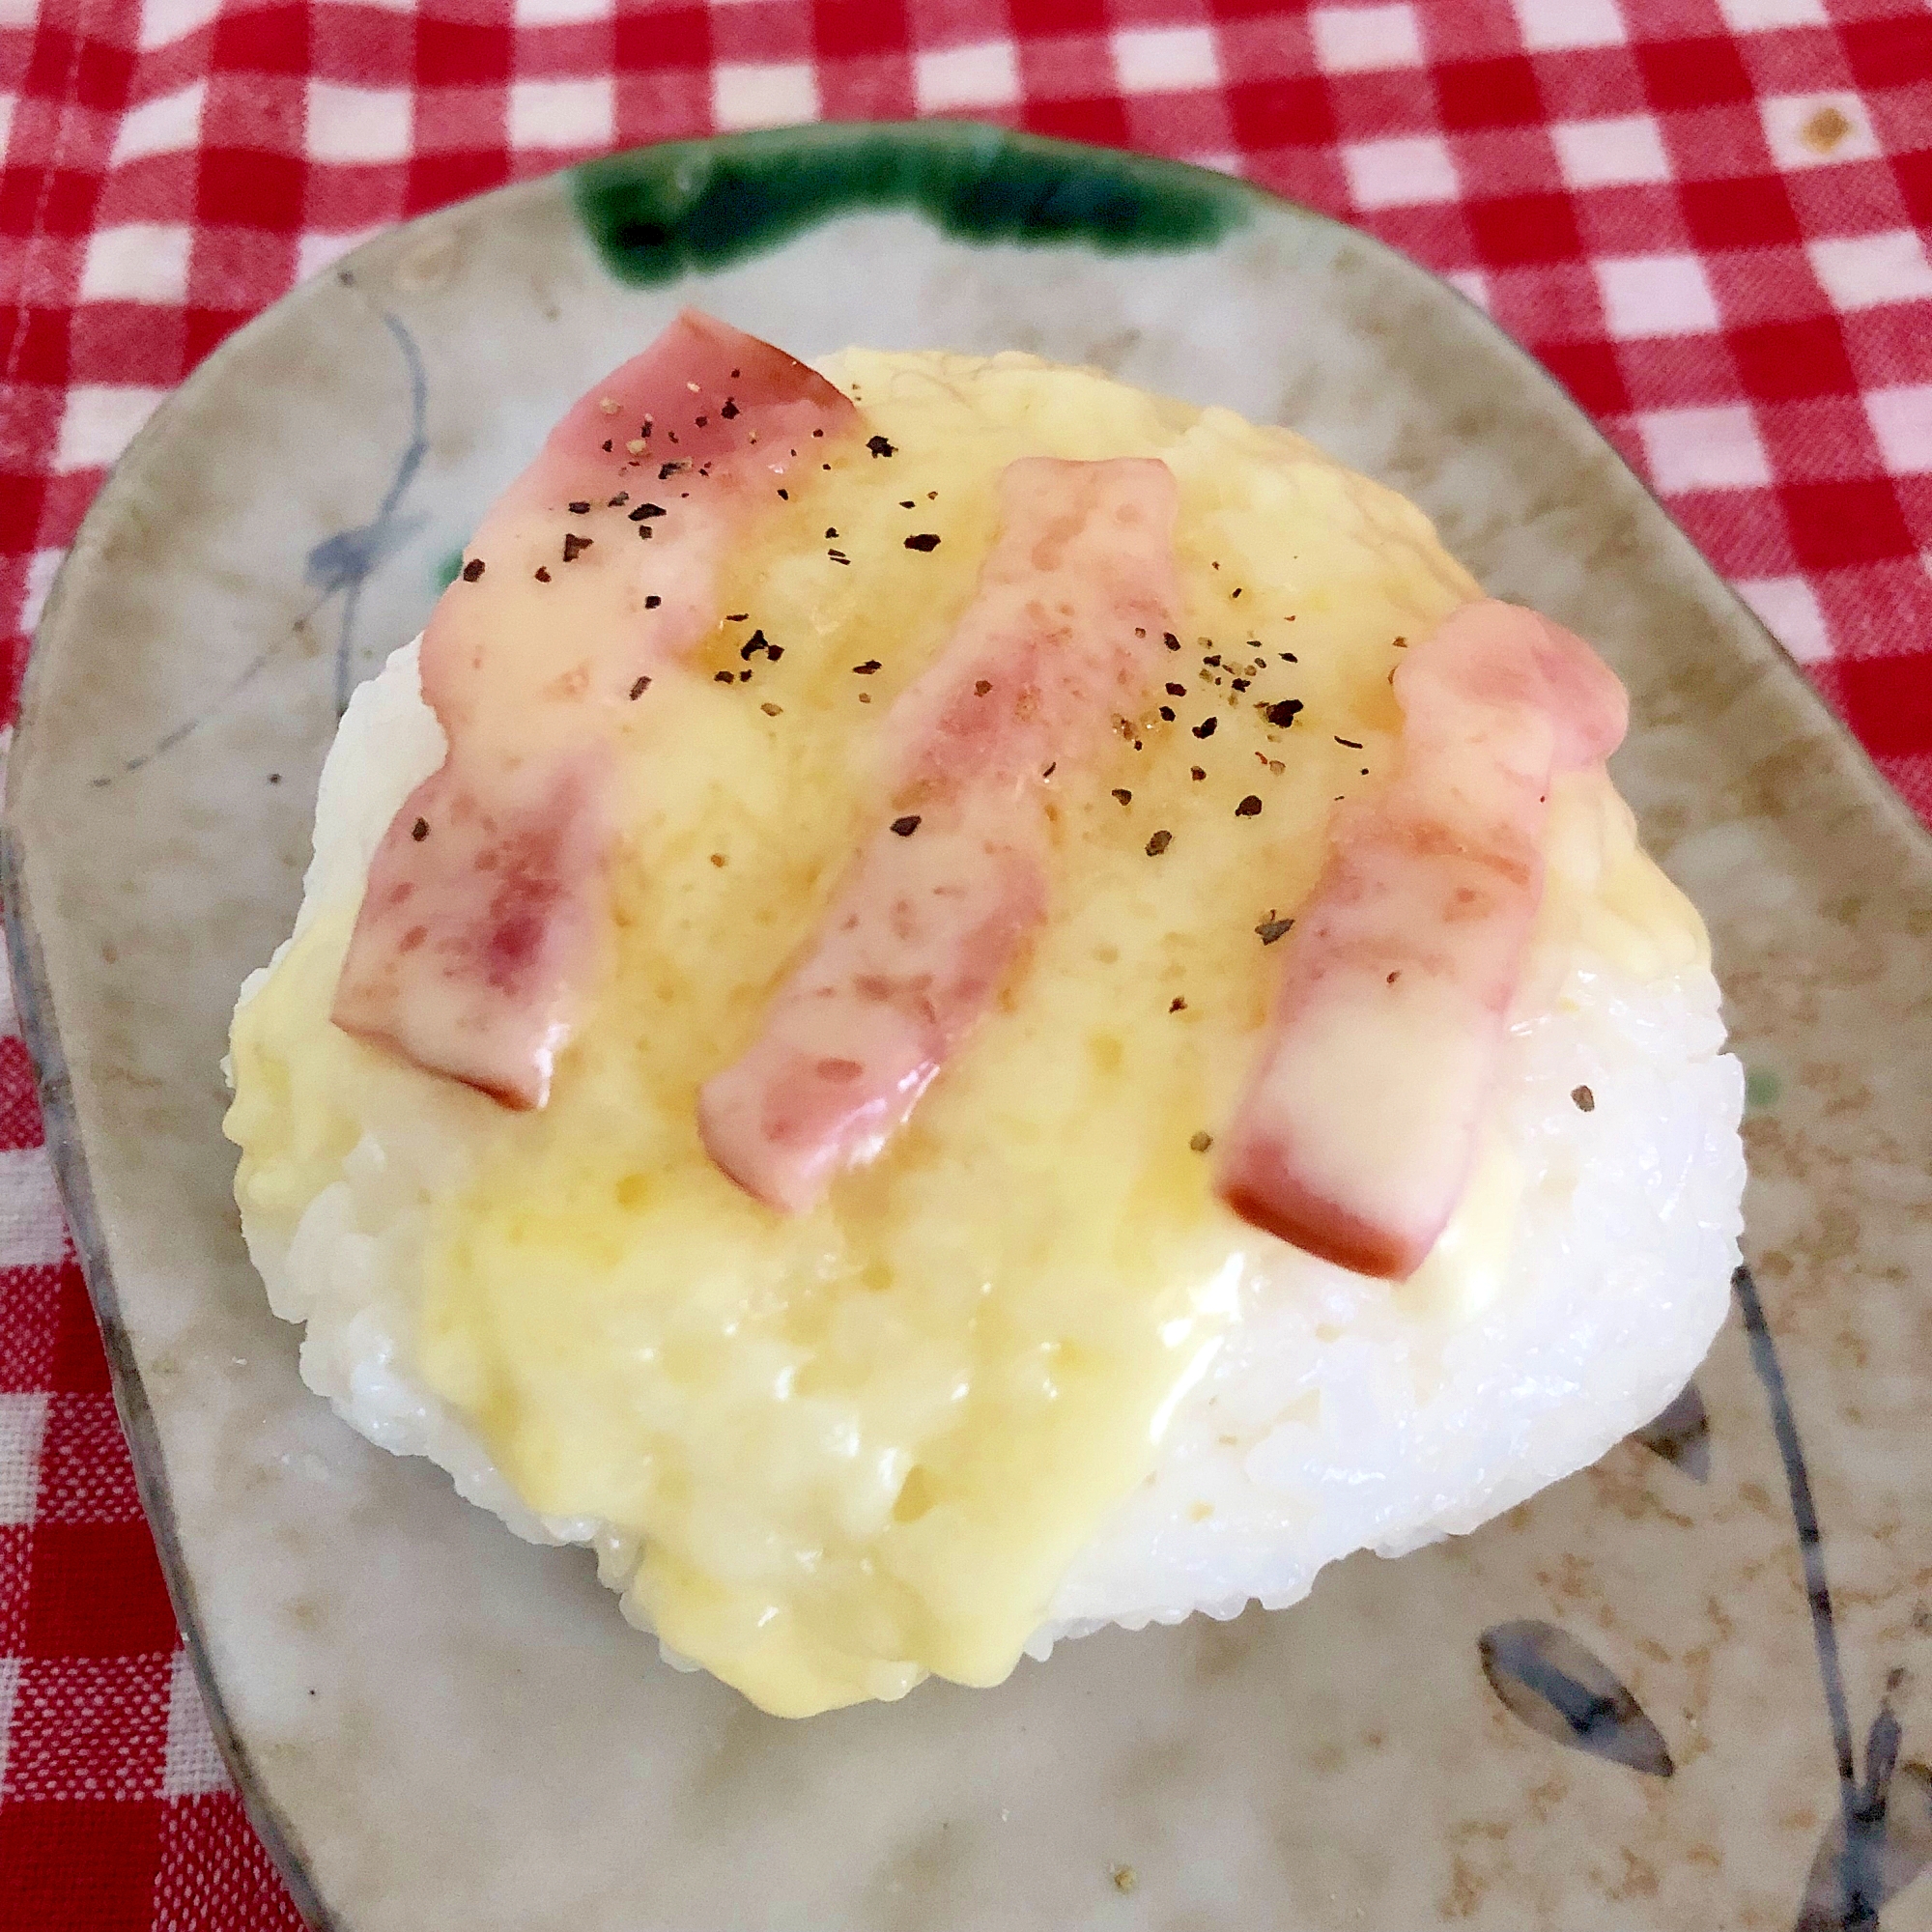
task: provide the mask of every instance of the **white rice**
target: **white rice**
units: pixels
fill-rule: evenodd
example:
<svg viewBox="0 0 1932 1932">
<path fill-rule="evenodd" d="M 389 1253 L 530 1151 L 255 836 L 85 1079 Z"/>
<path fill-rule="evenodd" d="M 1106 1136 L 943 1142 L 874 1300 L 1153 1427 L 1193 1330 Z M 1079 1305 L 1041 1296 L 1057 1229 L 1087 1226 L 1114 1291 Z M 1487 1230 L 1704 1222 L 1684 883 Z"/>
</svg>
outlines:
<svg viewBox="0 0 1932 1932">
<path fill-rule="evenodd" d="M 1323 1565 L 1364 1547 L 1391 1556 L 1478 1524 L 1592 1460 L 1662 1409 L 1696 1368 L 1724 1314 L 1740 1232 L 1742 1069 L 1723 1052 L 1717 984 L 1706 970 L 1648 982 L 1589 956 L 1577 959 L 1551 1011 L 1511 1034 L 1498 1138 L 1526 1185 L 1498 1284 L 1480 1307 L 1360 1278 L 1284 1249 L 1268 1279 L 1254 1285 L 1220 1354 L 1173 1415 L 1153 1475 L 1110 1517 L 1066 1575 L 1029 1650 L 1115 1622 L 1130 1627 L 1296 1603 Z M 244 1232 L 277 1315 L 307 1325 L 299 1361 L 305 1381 L 369 1440 L 399 1455 L 425 1455 L 450 1474 L 459 1492 L 532 1541 L 594 1545 L 606 1582 L 624 1589 L 637 1566 L 636 1538 L 597 1520 L 539 1518 L 524 1506 L 463 1420 L 413 1378 L 412 1334 L 429 1191 L 459 1179 L 463 1154 L 431 1119 L 369 1130 L 287 1237 L 244 1216 Z M 355 908 L 375 844 L 410 789 L 441 761 L 443 734 L 420 698 L 413 643 L 355 694 L 324 770 L 299 931 L 324 908 Z M 1587 1113 L 1571 1096 L 1582 1085 L 1595 1098 Z"/>
</svg>

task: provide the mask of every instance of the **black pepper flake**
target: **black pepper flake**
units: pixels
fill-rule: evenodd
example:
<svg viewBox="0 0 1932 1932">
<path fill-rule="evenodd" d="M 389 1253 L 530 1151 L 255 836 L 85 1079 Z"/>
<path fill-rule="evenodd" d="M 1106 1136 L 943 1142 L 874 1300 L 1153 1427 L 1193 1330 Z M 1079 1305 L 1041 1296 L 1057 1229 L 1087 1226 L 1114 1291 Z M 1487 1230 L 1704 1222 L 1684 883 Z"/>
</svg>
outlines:
<svg viewBox="0 0 1932 1932">
<path fill-rule="evenodd" d="M 1057 759 L 1046 766 L 1042 773 L 1042 779 L 1050 779 L 1057 769 Z"/>
<path fill-rule="evenodd" d="M 548 583 L 552 581 L 550 573 L 547 568 L 539 566 L 534 573 L 535 581 Z"/>
<path fill-rule="evenodd" d="M 1334 743 L 1347 748 L 1359 750 L 1363 748 L 1361 742 L 1349 740 L 1338 735 L 1334 737 Z"/>
<path fill-rule="evenodd" d="M 1171 1002 L 1168 1009 L 1170 1013 L 1181 1011 L 1186 1009 L 1187 1003 L 1184 997 L 1177 996 Z"/>
<path fill-rule="evenodd" d="M 1291 698 L 1276 701 L 1264 706 L 1264 713 L 1269 724 L 1282 727 L 1292 726 L 1294 718 L 1304 707 L 1302 701 Z"/>
<path fill-rule="evenodd" d="M 1205 1131 L 1198 1131 L 1190 1138 L 1189 1147 L 1192 1151 L 1203 1154 L 1212 1147 L 1212 1136 Z"/>
<path fill-rule="evenodd" d="M 1385 984 L 1394 985 L 1400 978 L 1400 969 L 1393 969 L 1385 977 Z"/>
<path fill-rule="evenodd" d="M 1169 723 L 1176 722 L 1177 715 L 1172 707 L 1167 705 L 1161 705 L 1158 714 L 1162 720 Z"/>
<path fill-rule="evenodd" d="M 1236 677 L 1231 680 L 1231 689 L 1237 693 L 1247 691 L 1250 687 L 1251 679 L 1247 677 Z"/>
<path fill-rule="evenodd" d="M 1271 916 L 1253 928 L 1265 946 L 1273 944 L 1291 929 L 1293 923 L 1293 919 L 1278 919 Z"/>
<path fill-rule="evenodd" d="M 993 689 L 989 680 L 980 679 L 975 682 L 974 690 L 977 696 L 985 696 Z"/>
<path fill-rule="evenodd" d="M 1222 659 L 1220 654 L 1216 653 L 1204 657 L 1203 663 L 1211 667 L 1221 667 Z"/>
<path fill-rule="evenodd" d="M 271 784 L 279 784 L 281 781 L 281 774 L 277 773 L 271 773 L 268 775 L 268 782 Z"/>
<path fill-rule="evenodd" d="M 708 426 L 708 417 L 705 415 L 698 415 L 696 419 L 696 427 L 701 427 Z"/>
<path fill-rule="evenodd" d="M 1200 739 L 1205 739 L 1213 735 L 1217 727 L 1218 720 L 1211 716 L 1193 728 L 1193 735 Z"/>
<path fill-rule="evenodd" d="M 662 604 L 662 597 L 653 593 L 644 598 L 644 607 L 647 611 L 659 608 Z"/>
<path fill-rule="evenodd" d="M 576 515 L 587 514 L 591 507 L 589 500 L 573 500 L 567 506 L 570 513 Z"/>
<path fill-rule="evenodd" d="M 720 412 L 721 417 L 725 420 L 733 420 L 739 415 L 740 412 L 733 399 L 727 397 L 722 406 Z"/>
<path fill-rule="evenodd" d="M 728 670 L 720 670 L 714 674 L 714 681 L 722 684 L 732 685 L 737 681 L 735 675 Z"/>
<path fill-rule="evenodd" d="M 464 567 L 462 574 L 463 580 L 467 582 L 474 582 L 481 578 L 485 570 L 484 560 L 476 558 L 469 561 Z"/>
<path fill-rule="evenodd" d="M 1164 632 L 1163 637 L 1163 642 L 1169 651 L 1178 652 L 1182 648 L 1177 636 L 1171 632 Z"/>
<path fill-rule="evenodd" d="M 612 440 L 605 440 L 601 446 L 603 450 L 608 453 L 612 451 L 613 445 Z"/>
<path fill-rule="evenodd" d="M 1263 809 L 1263 802 L 1258 795 L 1250 794 L 1243 797 L 1236 809 L 1236 816 L 1250 817 L 1259 815 Z"/>
<path fill-rule="evenodd" d="M 836 539 L 838 535 L 838 528 L 832 526 L 828 526 L 824 533 L 826 540 Z"/>
<path fill-rule="evenodd" d="M 781 714 L 781 706 L 768 700 L 761 703 L 760 709 L 767 717 L 776 717 Z"/>
<path fill-rule="evenodd" d="M 859 675 L 869 675 L 874 673 L 882 668 L 879 660 L 871 659 L 851 668 L 853 672 Z"/>
<path fill-rule="evenodd" d="M 1172 841 L 1172 833 L 1164 828 L 1153 833 L 1147 842 L 1145 850 L 1149 857 L 1161 856 L 1169 847 Z"/>
<path fill-rule="evenodd" d="M 896 453 L 895 447 L 882 435 L 874 435 L 868 440 L 867 448 L 874 458 L 890 458 Z"/>
<path fill-rule="evenodd" d="M 1190 766 L 1190 773 L 1192 780 L 1199 781 L 1204 781 L 1207 775 L 1204 768 L 1197 766 Z"/>
<path fill-rule="evenodd" d="M 659 471 L 659 481 L 666 480 L 690 469 L 691 465 L 688 459 L 677 459 L 661 464 Z"/>
<path fill-rule="evenodd" d="M 839 564 L 849 566 L 851 559 L 842 551 L 830 547 L 826 553 L 828 559 Z"/>
<path fill-rule="evenodd" d="M 634 701 L 641 696 L 650 686 L 652 679 L 647 675 L 639 675 L 629 690 L 629 698 Z"/>
<path fill-rule="evenodd" d="M 923 553 L 930 553 L 938 547 L 941 540 L 938 534 L 931 533 L 923 533 L 907 537 L 904 541 L 904 547 L 909 550 Z"/>
<path fill-rule="evenodd" d="M 1392 639 L 1392 647 L 1397 648 L 1407 648 L 1406 637 L 1398 636 Z"/>
<path fill-rule="evenodd" d="M 1580 1085 L 1572 1091 L 1571 1098 L 1579 1111 L 1587 1114 L 1595 1110 L 1596 1102 L 1592 1089 L 1587 1085 Z"/>
<path fill-rule="evenodd" d="M 869 704 L 871 700 L 869 693 L 862 692 L 858 696 L 858 701 L 864 704 Z"/>
<path fill-rule="evenodd" d="M 629 492 L 620 490 L 617 494 L 609 499 L 607 505 L 609 507 L 621 507 L 629 501 Z"/>
<path fill-rule="evenodd" d="M 650 523 L 639 523 L 637 526 L 638 535 L 643 540 L 650 540 L 654 535 L 654 531 Z"/>
<path fill-rule="evenodd" d="M 789 497 L 788 491 L 781 487 L 778 489 L 777 494 L 781 500 L 789 501 Z"/>
<path fill-rule="evenodd" d="M 740 648 L 741 660 L 748 662 L 754 655 L 760 652 L 766 652 L 774 662 L 782 654 L 781 648 L 771 645 L 761 628 L 753 631 L 752 636 Z"/>
<path fill-rule="evenodd" d="M 1231 592 L 1231 599 L 1238 599 L 1242 593 L 1242 588 L 1236 587 Z"/>
<path fill-rule="evenodd" d="M 1129 789 L 1122 788 L 1114 788 L 1110 794 L 1124 807 L 1131 804 L 1132 794 Z"/>
<path fill-rule="evenodd" d="M 1279 653 L 1281 662 L 1292 664 L 1298 664 L 1298 657 L 1293 653 Z"/>
<path fill-rule="evenodd" d="M 412 829 L 412 838 L 419 843 L 429 837 L 430 828 L 427 820 L 419 816 L 415 820 Z"/>
<path fill-rule="evenodd" d="M 645 501 L 630 512 L 628 520 L 634 522 L 643 522 L 666 516 L 668 512 L 664 507 L 653 502 Z"/>
<path fill-rule="evenodd" d="M 910 837 L 918 828 L 922 821 L 920 814 L 908 814 L 892 821 L 890 829 L 895 834 L 902 838 Z"/>
<path fill-rule="evenodd" d="M 592 546 L 594 540 L 569 531 L 563 538 L 562 560 L 566 563 L 574 562 L 581 554 Z"/>
<path fill-rule="evenodd" d="M 1175 696 L 1184 696 L 1187 689 L 1180 683 L 1170 681 L 1165 684 L 1165 689 L 1168 694 Z"/>
</svg>

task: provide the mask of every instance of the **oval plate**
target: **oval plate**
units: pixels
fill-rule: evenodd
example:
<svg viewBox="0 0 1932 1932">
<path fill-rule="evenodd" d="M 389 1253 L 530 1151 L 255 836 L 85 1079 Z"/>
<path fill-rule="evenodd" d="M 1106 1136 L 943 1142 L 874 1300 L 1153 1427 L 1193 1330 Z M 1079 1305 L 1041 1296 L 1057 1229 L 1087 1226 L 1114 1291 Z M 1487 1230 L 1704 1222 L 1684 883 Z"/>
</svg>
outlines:
<svg viewBox="0 0 1932 1932">
<path fill-rule="evenodd" d="M 1214 175 L 957 124 L 783 131 L 644 151 L 469 202 L 380 238 L 239 332 L 155 417 L 108 481 L 63 573 L 34 651 L 9 784 L 4 862 L 10 936 L 62 1182 L 171 1583 L 234 1774 L 310 1918 L 349 1932 L 947 1927 L 1742 1924 L 1838 1924 L 1891 1892 L 1888 1924 L 1932 1926 L 1932 1884 L 1910 1885 L 1932 1844 L 1932 1588 L 1921 1529 L 1932 1479 L 1926 1279 L 1932 1067 L 1924 987 L 1932 877 L 1925 838 L 1757 625 L 1548 376 L 1444 285 L 1363 236 Z M 1690 1398 L 1648 1434 L 1467 1540 L 1336 1568 L 1295 1612 L 1085 1639 L 987 1693 L 930 1684 L 905 1702 L 788 1725 L 659 1662 L 596 1585 L 585 1553 L 522 1546 L 427 1466 L 377 1453 L 308 1395 L 238 1238 L 218 1065 L 236 985 L 290 927 L 320 765 L 346 689 L 417 628 L 465 532 L 564 405 L 692 299 L 807 356 L 845 344 L 1032 351 L 1297 429 L 1420 501 L 1481 579 L 1597 639 L 1633 690 L 1636 723 L 1618 771 L 1655 851 L 1706 911 L 1753 1093 L 1748 1240 L 1770 1328 L 1727 1327 Z M 1820 1561 L 1840 1588 L 1835 1622 L 1811 1616 L 1804 1587 Z M 1801 1544 L 1793 1494 L 1825 1524 Z"/>
</svg>

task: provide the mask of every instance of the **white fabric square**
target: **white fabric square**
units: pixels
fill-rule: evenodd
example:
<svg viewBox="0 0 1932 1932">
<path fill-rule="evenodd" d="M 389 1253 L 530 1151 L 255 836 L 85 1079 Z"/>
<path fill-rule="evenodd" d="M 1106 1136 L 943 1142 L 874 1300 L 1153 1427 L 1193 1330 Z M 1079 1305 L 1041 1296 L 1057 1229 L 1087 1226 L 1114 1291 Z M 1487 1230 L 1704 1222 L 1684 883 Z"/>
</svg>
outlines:
<svg viewBox="0 0 1932 1932">
<path fill-rule="evenodd" d="M 1747 404 L 1671 410 L 1640 413 L 1637 419 L 1651 479 L 1661 494 L 1669 495 L 1692 490 L 1755 487 L 1769 484 L 1773 477 L 1751 409 Z"/>
<path fill-rule="evenodd" d="M 1783 170 L 1804 169 L 1876 157 L 1881 152 L 1869 117 L 1858 94 L 1849 90 L 1811 94 L 1769 97 L 1760 99 L 1759 108 L 1773 160 Z"/>
<path fill-rule="evenodd" d="M 69 392 L 56 448 L 54 466 L 57 470 L 69 471 L 111 465 L 166 393 L 162 389 L 117 385 L 77 385 Z M 14 1156 L 0 1152 L 0 1164 Z"/>
<path fill-rule="evenodd" d="M 1532 51 L 1551 51 L 1623 44 L 1628 34 L 1616 0 L 1515 0 L 1525 47 Z"/>
<path fill-rule="evenodd" d="M 722 130 L 805 123 L 816 120 L 820 108 L 814 71 L 810 63 L 781 64 L 720 64 L 713 72 L 713 113 L 716 126 Z"/>
<path fill-rule="evenodd" d="M 1464 297 L 1487 313 L 1490 309 L 1492 298 L 1489 277 L 1485 271 L 1478 270 L 1463 270 L 1450 272 L 1443 277 Z"/>
<path fill-rule="evenodd" d="M 0 1784 L 4 1784 L 7 1763 L 11 1723 L 21 1667 L 21 1659 L 0 1655 Z"/>
<path fill-rule="evenodd" d="M 213 20 L 220 11 L 222 0 L 144 0 L 141 16 L 140 46 L 144 49 L 154 48 L 183 38 Z"/>
<path fill-rule="evenodd" d="M 1689 253 L 1603 259 L 1594 264 L 1610 334 L 1622 340 L 1713 331 L 1719 327 L 1719 307 L 1700 260 Z"/>
<path fill-rule="evenodd" d="M 1822 0 L 1719 0 L 1719 8 L 1727 25 L 1735 31 L 1751 31 L 1789 26 L 1830 25 L 1829 16 Z"/>
<path fill-rule="evenodd" d="M 1406 4 L 1317 7 L 1308 16 L 1318 64 L 1328 72 L 1356 71 L 1420 66 L 1423 58 L 1419 28 L 1413 8 Z"/>
<path fill-rule="evenodd" d="M 1436 136 L 1419 135 L 1343 145 L 1342 157 L 1353 200 L 1359 208 L 1370 209 L 1455 200 L 1461 188 L 1454 161 L 1445 141 Z"/>
<path fill-rule="evenodd" d="M 1011 104 L 1020 99 L 1020 85 L 1014 45 L 1010 41 L 999 40 L 918 53 L 915 63 L 915 93 L 920 111 L 925 115 L 960 108 Z"/>
<path fill-rule="evenodd" d="M 373 236 L 384 231 L 379 226 L 346 233 L 303 233 L 298 241 L 297 279 L 300 281 L 320 272 Z"/>
<path fill-rule="evenodd" d="M 364 89 L 310 78 L 307 93 L 307 153 L 315 160 L 339 163 L 387 163 L 405 158 L 411 151 L 412 97 L 408 89 Z"/>
<path fill-rule="evenodd" d="M 171 1662 L 168 1719 L 162 1784 L 163 1799 L 176 1799 L 227 1790 L 229 1781 L 186 1651 L 177 1650 Z"/>
<path fill-rule="evenodd" d="M 121 165 L 145 156 L 189 150 L 197 144 L 206 97 L 206 80 L 198 80 L 189 86 L 134 106 L 122 119 L 111 155 L 111 165 Z"/>
<path fill-rule="evenodd" d="M 122 300 L 179 303 L 185 298 L 192 232 L 186 225 L 136 223 L 98 230 L 89 241 L 79 289 L 81 300 Z"/>
<path fill-rule="evenodd" d="M 43 549 L 35 552 L 29 560 L 26 586 L 20 613 L 20 628 L 30 635 L 37 627 L 54 580 L 66 554 L 63 549 Z M 0 1034 L 13 1030 L 3 1022 L 6 1015 L 12 1015 L 11 998 L 0 1001 Z"/>
<path fill-rule="evenodd" d="M 577 79 L 521 80 L 512 83 L 509 96 L 508 131 L 512 148 L 568 150 L 610 147 L 614 137 L 614 82 L 609 75 Z"/>
<path fill-rule="evenodd" d="M 1853 310 L 1932 297 L 1932 264 L 1928 264 L 1924 244 L 1915 230 L 1903 229 L 1875 235 L 1813 242 L 1805 245 L 1813 270 L 1837 308 Z"/>
<path fill-rule="evenodd" d="M 591 22 L 610 17 L 614 11 L 614 0 L 515 0 L 514 14 L 518 26 L 529 26 Z"/>
<path fill-rule="evenodd" d="M 1824 614 L 1810 584 L 1800 576 L 1740 581 L 1734 587 L 1793 658 L 1807 665 L 1831 659 L 1833 652 Z"/>
<path fill-rule="evenodd" d="M 1864 395 L 1864 404 L 1885 466 L 1893 474 L 1932 473 L 1932 384 L 1872 390 Z"/>
<path fill-rule="evenodd" d="M 0 1151 L 0 1266 L 58 1264 L 66 1254 L 65 1225 L 50 1160 L 43 1147 Z"/>
<path fill-rule="evenodd" d="M 0 1525 L 21 1525 L 33 1522 L 38 1492 L 40 1457 L 49 1398 L 43 1392 L 0 1394 Z"/>
<path fill-rule="evenodd" d="M 1658 123 L 1648 114 L 1555 124 L 1550 129 L 1564 179 L 1573 188 L 1669 181 L 1670 166 Z"/>
<path fill-rule="evenodd" d="M 1115 35 L 1113 43 L 1116 71 L 1121 91 L 1131 95 L 1208 88 L 1218 84 L 1222 75 L 1213 33 L 1208 26 L 1174 26 L 1122 30 Z"/>
</svg>

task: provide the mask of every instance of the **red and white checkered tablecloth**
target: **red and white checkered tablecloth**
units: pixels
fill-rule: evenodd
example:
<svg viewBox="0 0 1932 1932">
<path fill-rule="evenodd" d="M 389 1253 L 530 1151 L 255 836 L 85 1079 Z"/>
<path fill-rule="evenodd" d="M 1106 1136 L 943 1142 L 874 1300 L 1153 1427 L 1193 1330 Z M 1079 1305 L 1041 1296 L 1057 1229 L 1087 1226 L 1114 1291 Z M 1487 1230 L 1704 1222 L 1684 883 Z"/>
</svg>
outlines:
<svg viewBox="0 0 1932 1932">
<path fill-rule="evenodd" d="M 6 715 L 49 581 L 107 467 L 159 398 L 251 314 L 383 224 L 610 147 L 777 122 L 960 114 L 1208 162 L 1360 223 L 1453 279 L 1555 371 L 1789 648 L 1920 813 L 1932 817 L 1932 16 L 1925 0 L 0 0 L 0 703 Z M 102 1356 L 59 1215 L 16 1026 L 0 985 L 0 1927 L 240 1931 L 298 1923 L 224 1776 L 181 1649 L 114 1416 Z"/>
</svg>

